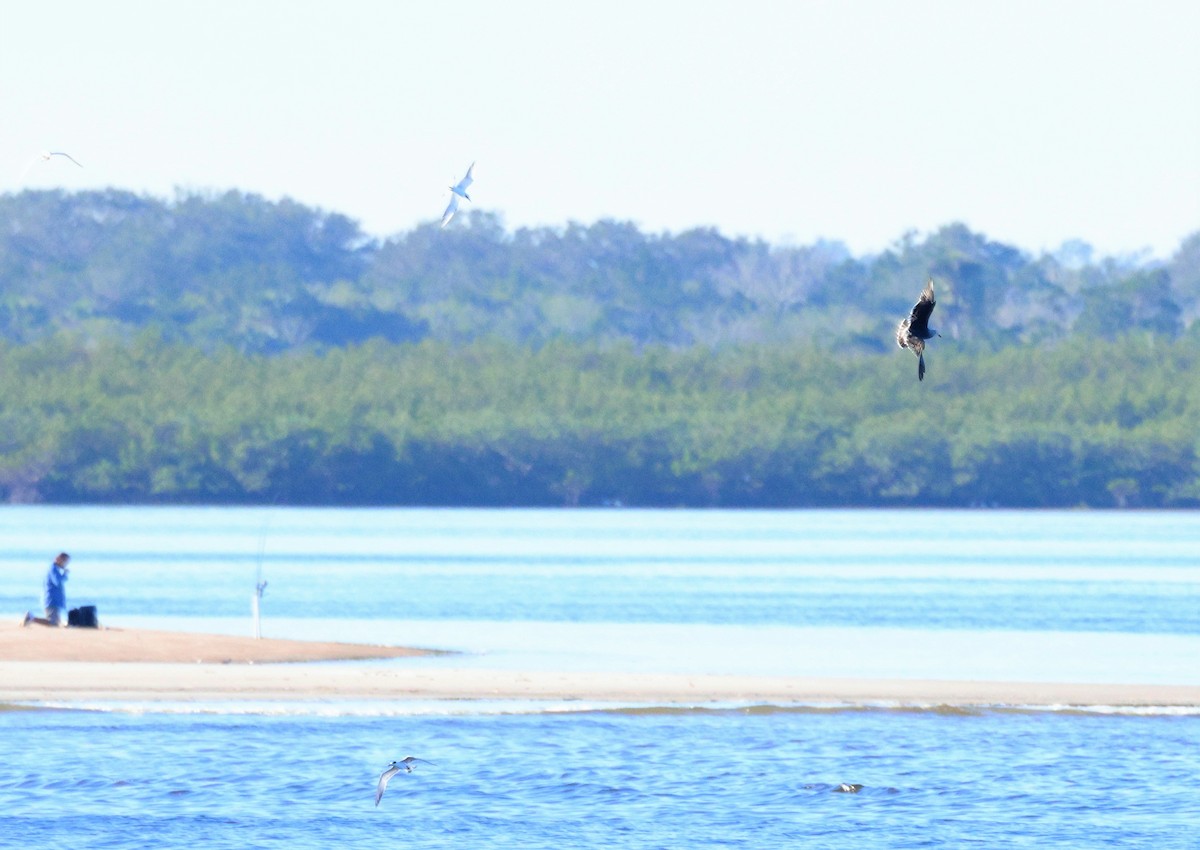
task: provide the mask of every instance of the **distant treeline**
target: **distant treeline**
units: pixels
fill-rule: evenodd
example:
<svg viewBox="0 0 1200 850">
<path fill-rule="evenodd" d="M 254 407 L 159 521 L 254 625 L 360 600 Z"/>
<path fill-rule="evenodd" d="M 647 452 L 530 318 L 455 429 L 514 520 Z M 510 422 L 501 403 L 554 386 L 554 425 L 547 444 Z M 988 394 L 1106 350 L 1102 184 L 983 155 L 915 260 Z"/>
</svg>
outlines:
<svg viewBox="0 0 1200 850">
<path fill-rule="evenodd" d="M 443 230 L 431 224 L 384 240 L 370 239 L 346 216 L 235 192 L 159 199 L 109 191 L 0 195 L 0 500 L 64 502 L 268 502 L 313 504 L 830 506 L 835 505 L 1176 506 L 1200 504 L 1197 458 L 1200 231 L 1166 263 L 1095 257 L 1079 242 L 1037 258 L 952 224 L 921 240 L 910 234 L 879 255 L 855 258 L 838 242 L 786 248 L 700 230 L 652 236 L 620 221 L 507 232 L 494 216 L 474 211 Z M 914 358 L 894 347 L 893 330 L 931 274 L 939 293 L 928 378 L 918 385 Z"/>
<path fill-rule="evenodd" d="M 536 348 L 507 341 L 372 343 L 268 357 L 221 346 L 207 351 L 148 330 L 130 341 L 64 334 L 21 345 L 0 343 L 0 497 L 9 501 L 442 505 L 817 506 L 1196 506 L 1200 501 L 1197 426 L 1200 416 L 1200 340 L 1134 332 L 1112 341 L 1079 335 L 1054 343 L 968 351 L 950 339 L 935 341 L 925 382 L 916 382 L 914 358 L 896 349 L 878 354 L 807 343 L 678 348 L 551 342 Z"/>
<path fill-rule="evenodd" d="M 392 342 L 503 340 L 533 348 L 552 342 L 669 347 L 818 343 L 841 352 L 890 350 L 895 323 L 910 307 L 928 275 L 938 282 L 937 326 L 970 351 L 1053 343 L 1075 334 L 1105 339 L 1145 331 L 1171 340 L 1188 331 L 1200 314 L 1200 229 L 1165 264 L 1096 256 L 1079 241 L 1035 257 L 952 223 L 924 239 L 908 234 L 877 256 L 854 257 L 837 241 L 782 248 L 700 229 L 674 234 L 647 234 L 622 221 L 506 231 L 495 216 L 478 212 L 459 217 L 444 231 L 432 223 L 383 240 L 369 239 L 352 219 L 287 201 L 274 202 L 237 192 L 158 199 L 112 190 L 85 193 L 33 192 L 0 196 L 0 339 L 29 343 L 65 330 L 86 339 L 130 338 L 150 327 L 170 342 L 264 354 L 331 349 L 377 339 Z"/>
</svg>

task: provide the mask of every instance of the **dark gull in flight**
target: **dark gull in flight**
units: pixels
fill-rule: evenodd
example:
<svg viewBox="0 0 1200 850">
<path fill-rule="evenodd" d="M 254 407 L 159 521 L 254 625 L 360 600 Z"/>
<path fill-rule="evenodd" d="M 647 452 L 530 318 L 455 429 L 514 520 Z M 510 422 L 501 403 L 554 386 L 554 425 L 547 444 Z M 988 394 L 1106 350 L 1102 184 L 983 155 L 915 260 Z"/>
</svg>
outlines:
<svg viewBox="0 0 1200 850">
<path fill-rule="evenodd" d="M 936 303 L 934 296 L 933 280 L 930 278 L 917 301 L 912 308 L 910 315 L 899 323 L 896 332 L 896 340 L 899 347 L 911 350 L 918 358 L 918 379 L 923 380 L 925 369 L 923 354 L 926 341 L 940 334 L 928 326 L 929 319 Z"/>
</svg>

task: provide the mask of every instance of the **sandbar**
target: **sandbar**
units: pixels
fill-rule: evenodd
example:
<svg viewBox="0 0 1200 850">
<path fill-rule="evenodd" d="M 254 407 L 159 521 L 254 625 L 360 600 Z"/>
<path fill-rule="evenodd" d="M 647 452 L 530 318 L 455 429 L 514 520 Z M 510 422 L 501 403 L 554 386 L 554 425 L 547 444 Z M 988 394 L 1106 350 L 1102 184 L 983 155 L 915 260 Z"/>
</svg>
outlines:
<svg viewBox="0 0 1200 850">
<path fill-rule="evenodd" d="M 477 669 L 456 665 L 451 655 L 434 664 L 415 662 L 435 650 L 122 629 L 54 629 L 32 626 L 22 629 L 14 617 L 12 626 L 0 626 L 0 703 L 185 702 L 289 701 L 532 700 L 666 706 L 701 706 L 721 703 L 845 707 L 981 708 L 1024 707 L 1200 708 L 1200 685 L 1009 682 L 783 676 L 700 675 L 612 672 Z"/>
<path fill-rule="evenodd" d="M 97 628 L 51 627 L 35 624 L 21 626 L 19 617 L 14 616 L 0 626 L 0 661 L 123 663 L 185 663 L 249 664 L 356 660 L 407 657 L 437 654 L 436 650 L 352 643 L 295 640 L 228 635 L 101 627 Z"/>
</svg>

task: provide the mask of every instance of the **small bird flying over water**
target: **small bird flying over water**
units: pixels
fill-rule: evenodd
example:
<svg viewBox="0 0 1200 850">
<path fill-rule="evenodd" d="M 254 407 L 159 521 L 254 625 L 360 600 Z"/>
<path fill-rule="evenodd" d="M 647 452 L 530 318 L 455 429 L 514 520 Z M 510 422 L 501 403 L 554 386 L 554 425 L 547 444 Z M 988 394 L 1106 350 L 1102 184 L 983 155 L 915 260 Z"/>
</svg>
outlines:
<svg viewBox="0 0 1200 850">
<path fill-rule="evenodd" d="M 58 156 L 63 157 L 82 168 L 82 165 L 69 154 L 62 151 L 43 151 L 27 164 L 21 175 L 23 178 L 30 168 L 39 161 L 48 161 L 53 157 Z"/>
<path fill-rule="evenodd" d="M 899 347 L 911 350 L 918 358 L 918 379 L 923 380 L 925 369 L 923 354 L 926 341 L 941 334 L 927 325 L 936 302 L 934 296 L 933 281 L 930 277 L 918 300 L 912 308 L 910 315 L 899 323 L 896 332 L 896 340 Z"/>
<path fill-rule="evenodd" d="M 449 187 L 452 194 L 448 205 L 443 213 L 440 226 L 445 227 L 457 211 L 459 206 L 459 197 L 471 202 L 471 199 L 467 191 L 473 182 L 473 169 L 475 164 L 473 161 L 463 178 L 456 184 Z"/>
<path fill-rule="evenodd" d="M 412 773 L 414 763 L 423 763 L 432 765 L 434 763 L 411 756 L 407 756 L 399 761 L 392 761 L 381 774 L 378 781 L 375 796 L 375 805 L 378 806 L 389 781 L 395 775 L 402 770 L 407 773 Z"/>
</svg>

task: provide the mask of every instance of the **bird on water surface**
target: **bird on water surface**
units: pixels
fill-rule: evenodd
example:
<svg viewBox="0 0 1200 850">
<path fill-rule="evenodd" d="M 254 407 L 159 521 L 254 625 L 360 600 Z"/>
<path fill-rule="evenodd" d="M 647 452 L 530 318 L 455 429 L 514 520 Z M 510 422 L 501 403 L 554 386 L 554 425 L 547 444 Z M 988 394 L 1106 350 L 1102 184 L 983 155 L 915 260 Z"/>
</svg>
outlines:
<svg viewBox="0 0 1200 850">
<path fill-rule="evenodd" d="M 918 358 L 918 379 L 923 380 L 925 369 L 923 354 L 926 341 L 941 334 L 927 326 L 935 304 L 933 281 L 931 277 L 926 284 L 918 300 L 913 306 L 909 316 L 900 322 L 896 331 L 896 340 L 899 347 L 911 350 Z"/>
<path fill-rule="evenodd" d="M 381 774 L 378 781 L 375 796 L 375 805 L 378 806 L 390 779 L 400 771 L 411 773 L 413 769 L 413 764 L 418 762 L 432 765 L 434 763 L 412 756 L 406 756 L 403 760 L 390 762 Z"/>
</svg>

